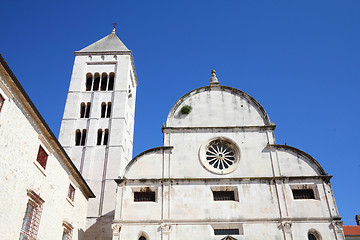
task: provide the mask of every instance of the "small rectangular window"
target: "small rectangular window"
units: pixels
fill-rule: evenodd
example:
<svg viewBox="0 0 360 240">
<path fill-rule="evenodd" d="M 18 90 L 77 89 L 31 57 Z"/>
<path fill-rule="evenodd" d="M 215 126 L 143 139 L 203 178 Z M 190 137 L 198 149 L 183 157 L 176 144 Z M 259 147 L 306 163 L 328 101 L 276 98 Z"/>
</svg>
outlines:
<svg viewBox="0 0 360 240">
<path fill-rule="evenodd" d="M 48 155 L 44 149 L 40 146 L 39 149 L 37 157 L 37 162 L 45 169 L 46 167 Z"/>
<path fill-rule="evenodd" d="M 75 189 L 70 183 L 68 191 L 68 195 L 69 199 L 72 199 L 70 200 L 74 201 Z"/>
<path fill-rule="evenodd" d="M 1 112 L 2 107 L 5 100 L 1 94 L 0 95 L 0 112 Z"/>
<path fill-rule="evenodd" d="M 234 191 L 213 191 L 214 202 L 215 201 L 235 201 L 235 196 Z"/>
<path fill-rule="evenodd" d="M 153 191 L 149 191 L 145 192 L 134 192 L 134 202 L 155 202 L 155 192 Z"/>
<path fill-rule="evenodd" d="M 239 229 L 214 229 L 214 234 L 217 235 L 239 235 Z"/>
<path fill-rule="evenodd" d="M 315 199 L 315 195 L 313 189 L 292 189 L 292 191 L 294 199 Z"/>
</svg>

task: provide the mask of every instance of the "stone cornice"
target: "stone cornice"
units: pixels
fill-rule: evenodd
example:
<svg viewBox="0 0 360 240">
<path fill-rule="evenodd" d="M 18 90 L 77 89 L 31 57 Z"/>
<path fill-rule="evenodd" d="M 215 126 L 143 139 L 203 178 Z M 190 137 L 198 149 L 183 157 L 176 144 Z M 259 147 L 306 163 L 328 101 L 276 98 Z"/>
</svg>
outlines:
<svg viewBox="0 0 360 240">
<path fill-rule="evenodd" d="M 259 130 L 264 131 L 269 130 L 274 131 L 276 126 L 276 125 L 256 126 L 234 126 L 214 127 L 166 127 L 165 124 L 162 128 L 162 132 L 165 133 L 187 132 L 214 132 L 212 131 L 221 132 L 227 132 L 254 131 Z"/>
</svg>

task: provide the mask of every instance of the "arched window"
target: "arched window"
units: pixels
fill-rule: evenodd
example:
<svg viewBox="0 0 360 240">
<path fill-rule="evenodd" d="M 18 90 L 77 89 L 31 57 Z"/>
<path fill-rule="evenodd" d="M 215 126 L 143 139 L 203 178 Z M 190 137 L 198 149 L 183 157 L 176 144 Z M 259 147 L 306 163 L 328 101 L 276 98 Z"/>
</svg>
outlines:
<svg viewBox="0 0 360 240">
<path fill-rule="evenodd" d="M 80 146 L 81 140 L 81 132 L 78 128 L 75 133 L 75 144 L 76 146 Z"/>
<path fill-rule="evenodd" d="M 310 231 L 309 229 L 308 236 L 308 240 L 320 240 L 322 239 L 321 236 L 316 230 L 312 229 Z"/>
<path fill-rule="evenodd" d="M 80 108 L 80 118 L 84 118 L 85 116 L 85 104 L 86 103 L 82 102 Z"/>
<path fill-rule="evenodd" d="M 86 109 L 85 118 L 89 118 L 91 104 L 89 101 L 86 106 Z"/>
<path fill-rule="evenodd" d="M 107 103 L 103 102 L 102 101 L 101 108 L 101 118 L 110 118 L 111 114 L 112 107 L 112 103 L 110 102 Z"/>
<path fill-rule="evenodd" d="M 113 90 L 114 88 L 114 81 L 115 73 L 113 72 L 112 71 L 109 75 L 109 79 L 108 90 Z"/>
<path fill-rule="evenodd" d="M 308 235 L 308 239 L 311 240 L 317 240 L 317 239 L 314 234 L 310 233 Z"/>
<path fill-rule="evenodd" d="M 111 114 L 112 106 L 111 102 L 108 102 L 107 108 L 107 112 L 106 117 L 109 118 L 110 118 Z"/>
<path fill-rule="evenodd" d="M 138 239 L 141 240 L 147 240 L 146 237 L 142 236 Z"/>
<path fill-rule="evenodd" d="M 105 118 L 106 110 L 106 103 L 104 102 L 102 102 L 101 107 L 101 118 Z"/>
<path fill-rule="evenodd" d="M 108 78 L 107 73 L 102 73 L 101 87 L 101 91 L 106 91 L 107 83 Z"/>
<path fill-rule="evenodd" d="M 91 105 L 91 103 L 89 102 L 85 105 L 84 101 L 83 103 L 82 101 L 80 108 L 80 118 L 89 118 L 90 109 Z"/>
<path fill-rule="evenodd" d="M 81 140 L 81 144 L 80 142 L 81 146 L 83 146 L 85 145 L 87 131 L 88 130 L 84 129 L 82 131 Z"/>
<path fill-rule="evenodd" d="M 107 129 L 105 129 L 105 131 L 103 145 L 108 145 L 109 134 L 109 130 Z"/>
<path fill-rule="evenodd" d="M 100 129 L 98 130 L 97 141 L 97 145 L 101 145 L 101 142 L 103 133 L 102 129 Z"/>
<path fill-rule="evenodd" d="M 92 75 L 91 73 L 87 73 L 86 76 L 86 91 L 91 91 L 92 83 L 93 80 Z"/>
<path fill-rule="evenodd" d="M 99 73 L 95 73 L 94 77 L 94 81 L 93 90 L 95 91 L 99 90 L 100 78 L 100 77 Z"/>
</svg>

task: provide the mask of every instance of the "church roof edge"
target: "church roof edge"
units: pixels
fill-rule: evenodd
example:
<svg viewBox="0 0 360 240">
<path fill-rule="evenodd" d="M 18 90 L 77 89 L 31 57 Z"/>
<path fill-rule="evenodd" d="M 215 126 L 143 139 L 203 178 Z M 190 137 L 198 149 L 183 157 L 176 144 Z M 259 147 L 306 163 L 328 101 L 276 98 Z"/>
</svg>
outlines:
<svg viewBox="0 0 360 240">
<path fill-rule="evenodd" d="M 106 36 L 92 44 L 76 52 L 83 52 L 90 53 L 105 52 L 105 53 L 112 52 L 121 52 L 126 51 L 124 52 L 130 51 L 119 38 L 116 34 L 114 30 L 112 33 Z"/>
</svg>

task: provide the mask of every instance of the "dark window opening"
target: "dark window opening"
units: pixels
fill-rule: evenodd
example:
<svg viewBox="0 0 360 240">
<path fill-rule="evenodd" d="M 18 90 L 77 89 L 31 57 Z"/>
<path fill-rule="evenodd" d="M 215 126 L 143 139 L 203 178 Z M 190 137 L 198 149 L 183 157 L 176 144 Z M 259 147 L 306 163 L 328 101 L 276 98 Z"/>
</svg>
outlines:
<svg viewBox="0 0 360 240">
<path fill-rule="evenodd" d="M 81 132 L 78 128 L 78 130 L 76 130 L 75 137 L 75 145 L 78 146 L 80 145 L 81 141 Z"/>
<path fill-rule="evenodd" d="M 74 201 L 75 189 L 70 183 L 68 191 L 68 197 L 73 201 Z"/>
<path fill-rule="evenodd" d="M 108 143 L 109 134 L 109 130 L 107 129 L 105 129 L 104 140 L 103 145 L 107 145 Z"/>
<path fill-rule="evenodd" d="M 313 189 L 292 189 L 292 191 L 294 199 L 315 199 L 315 197 Z"/>
<path fill-rule="evenodd" d="M 112 71 L 109 76 L 109 79 L 108 90 L 113 90 L 114 88 L 114 79 L 115 75 Z"/>
<path fill-rule="evenodd" d="M 106 110 L 106 104 L 104 101 L 101 105 L 101 118 L 105 118 Z"/>
<path fill-rule="evenodd" d="M 81 103 L 80 110 L 80 118 L 84 118 L 85 116 L 85 103 Z"/>
<path fill-rule="evenodd" d="M 224 201 L 231 200 L 235 201 L 235 196 L 234 191 L 213 191 L 214 202 L 215 201 Z"/>
<path fill-rule="evenodd" d="M 142 236 L 138 239 L 141 240 L 145 240 L 147 239 L 143 236 Z"/>
<path fill-rule="evenodd" d="M 101 87 L 101 91 L 106 91 L 107 83 L 108 78 L 106 73 L 102 73 Z"/>
<path fill-rule="evenodd" d="M 308 236 L 308 240 L 317 240 L 316 236 L 313 234 L 309 233 Z"/>
<path fill-rule="evenodd" d="M 93 90 L 95 91 L 99 90 L 100 78 L 100 77 L 99 73 L 95 73 L 94 78 L 94 83 Z"/>
<path fill-rule="evenodd" d="M 81 139 L 81 146 L 84 146 L 85 145 L 86 137 L 86 129 L 83 129 Z"/>
<path fill-rule="evenodd" d="M 1 112 L 2 107 L 5 100 L 1 94 L 0 95 L 0 112 Z"/>
<path fill-rule="evenodd" d="M 86 76 L 86 91 L 91 91 L 92 83 L 92 74 L 90 73 L 89 72 Z"/>
<path fill-rule="evenodd" d="M 89 101 L 86 106 L 86 109 L 85 118 L 89 118 L 91 104 Z"/>
<path fill-rule="evenodd" d="M 214 234 L 217 235 L 239 235 L 239 229 L 214 229 Z"/>
<path fill-rule="evenodd" d="M 155 202 L 155 192 L 151 191 L 147 191 L 149 192 L 134 192 L 134 202 L 145 202 L 143 201 Z"/>
<path fill-rule="evenodd" d="M 48 155 L 44 149 L 40 146 L 39 149 L 37 157 L 37 163 L 38 161 L 40 165 L 41 165 L 45 170 L 46 166 Z"/>
<path fill-rule="evenodd" d="M 108 102 L 107 108 L 107 112 L 106 117 L 109 118 L 110 118 L 111 114 L 112 106 L 111 102 Z"/>
<path fill-rule="evenodd" d="M 100 129 L 98 130 L 97 141 L 97 145 L 101 145 L 102 136 L 103 132 L 102 129 Z"/>
</svg>

